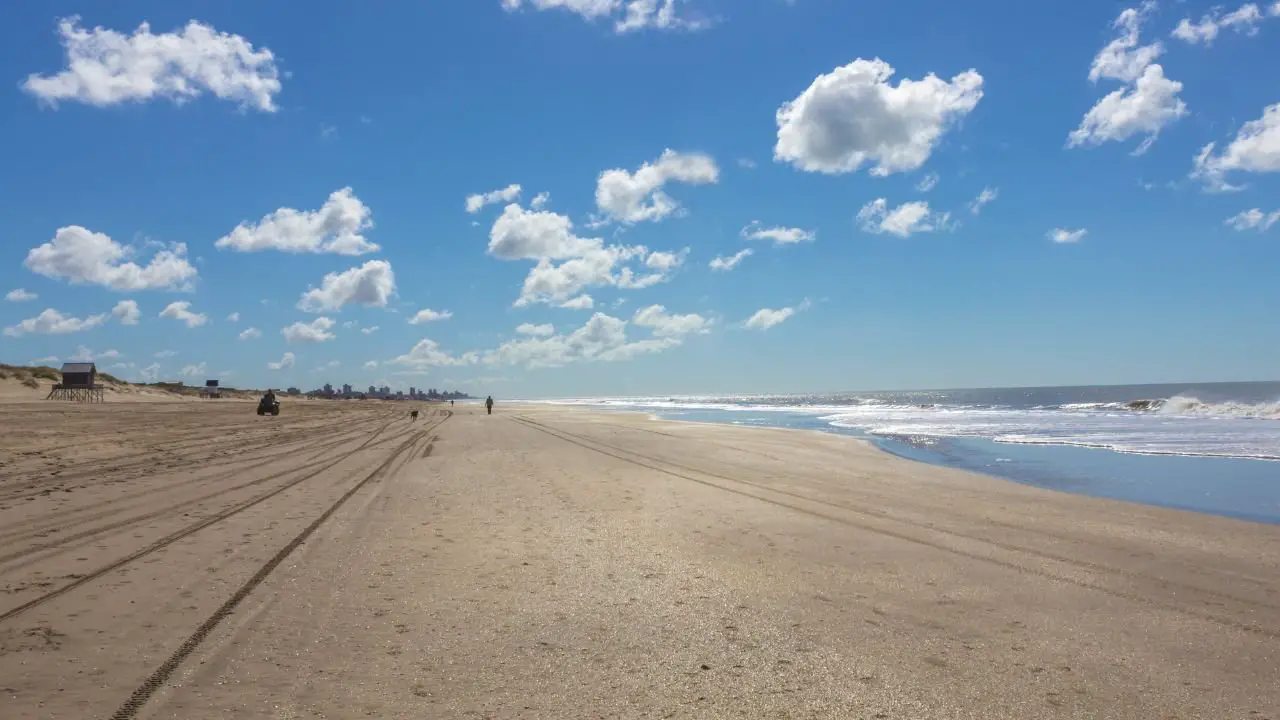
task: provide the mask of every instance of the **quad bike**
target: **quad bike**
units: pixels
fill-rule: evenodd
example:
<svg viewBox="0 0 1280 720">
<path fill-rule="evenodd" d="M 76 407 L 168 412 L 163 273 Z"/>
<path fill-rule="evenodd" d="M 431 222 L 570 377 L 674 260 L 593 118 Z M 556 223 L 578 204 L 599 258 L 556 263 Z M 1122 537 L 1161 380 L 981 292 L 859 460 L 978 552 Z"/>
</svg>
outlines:
<svg viewBox="0 0 1280 720">
<path fill-rule="evenodd" d="M 274 416 L 278 416 L 280 408 L 280 404 L 278 400 L 264 396 L 260 400 L 257 407 L 257 414 L 260 416 L 268 414 Z"/>
</svg>

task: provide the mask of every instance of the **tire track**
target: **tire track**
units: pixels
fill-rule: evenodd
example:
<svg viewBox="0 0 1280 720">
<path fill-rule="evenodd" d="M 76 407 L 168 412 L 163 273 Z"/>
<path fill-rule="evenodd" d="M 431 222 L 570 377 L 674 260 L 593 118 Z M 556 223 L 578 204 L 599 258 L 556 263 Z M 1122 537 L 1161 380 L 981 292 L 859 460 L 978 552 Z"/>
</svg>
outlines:
<svg viewBox="0 0 1280 720">
<path fill-rule="evenodd" d="M 374 446 L 371 438 L 358 447 L 330 461 L 323 463 L 316 469 L 291 480 L 268 492 L 234 505 L 206 519 L 169 534 L 138 550 L 97 569 L 67 584 L 0 614 L 0 624 L 89 583 L 94 581 L 111 572 L 213 525 L 249 509 L 306 481 L 341 463 L 357 453 Z"/>
<path fill-rule="evenodd" d="M 1123 599 L 1197 618 L 1237 630 L 1280 640 L 1280 630 L 1215 615 L 1087 581 L 1068 577 L 1045 570 L 964 550 L 903 532 L 876 526 L 723 485 L 660 466 L 666 464 L 694 473 L 784 496 L 881 521 L 894 523 L 925 531 L 990 545 L 1008 551 L 1036 556 L 1043 559 L 1066 563 L 1081 569 L 1142 580 L 1176 591 L 1180 590 L 1203 594 L 1274 612 L 1273 606 L 1206 589 L 1182 585 L 1125 571 L 1073 560 L 1061 560 L 1030 549 L 915 523 L 909 521 L 811 498 L 759 484 L 673 463 L 547 426 L 524 417 L 514 417 L 515 421 L 525 426 L 594 452 L 668 475 L 833 522 L 1027 574 L 1073 585 Z"/>
<path fill-rule="evenodd" d="M 446 415 L 434 425 L 416 433 L 398 448 L 380 465 L 354 485 L 270 559 L 221 606 L 211 615 L 136 689 L 119 709 L 110 716 L 110 720 L 132 720 L 149 700 L 219 624 L 246 598 L 295 550 L 352 497 L 372 481 L 387 472 L 399 460 L 412 457 L 412 450 L 418 441 L 453 416 L 450 410 Z"/>
<path fill-rule="evenodd" d="M 82 546 L 71 544 L 84 540 L 181 511 L 220 496 L 263 484 L 326 464 L 329 459 L 312 461 L 247 482 L 224 488 L 156 510 L 127 518 L 65 536 L 60 537 L 55 541 L 29 547 L 19 551 L 0 556 L 0 565 L 27 558 L 6 569 L 11 571 L 24 567 L 38 560 L 29 556 L 52 550 L 68 550 Z M 84 518 L 76 518 L 76 523 L 84 523 L 119 513 L 119 508 Z M 358 450 L 374 447 L 368 443 L 387 428 L 386 424 L 373 432 L 372 436 Z M 216 478 L 199 478 L 202 483 Z M 39 535 L 28 532 L 27 539 Z M 0 538 L 7 542 L 11 538 Z"/>
</svg>

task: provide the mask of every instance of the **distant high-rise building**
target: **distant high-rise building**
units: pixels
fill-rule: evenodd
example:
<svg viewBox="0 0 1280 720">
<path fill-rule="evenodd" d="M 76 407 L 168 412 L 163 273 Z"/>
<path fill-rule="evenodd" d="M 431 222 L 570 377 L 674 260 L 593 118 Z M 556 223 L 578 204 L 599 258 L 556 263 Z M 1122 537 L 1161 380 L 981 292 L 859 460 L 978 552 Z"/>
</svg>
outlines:
<svg viewBox="0 0 1280 720">
<path fill-rule="evenodd" d="M 410 400 L 416 399 L 416 387 L 410 386 L 408 393 L 408 396 Z"/>
<path fill-rule="evenodd" d="M 349 384 L 344 384 L 342 387 L 342 394 L 348 396 L 353 394 L 353 387 Z"/>
</svg>

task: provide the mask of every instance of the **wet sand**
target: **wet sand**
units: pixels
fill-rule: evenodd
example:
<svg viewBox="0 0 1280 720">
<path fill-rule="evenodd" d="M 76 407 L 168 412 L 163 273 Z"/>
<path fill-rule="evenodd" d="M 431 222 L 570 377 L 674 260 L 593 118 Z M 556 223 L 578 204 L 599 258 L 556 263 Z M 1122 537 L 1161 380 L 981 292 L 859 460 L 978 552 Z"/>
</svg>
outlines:
<svg viewBox="0 0 1280 720">
<path fill-rule="evenodd" d="M 285 401 L 280 418 L 258 418 L 246 402 L 110 403 L 94 407 L 35 402 L 0 402 L 0 711 L 9 718 L 1116 718 L 1280 718 L 1280 527 L 1052 492 L 894 458 L 856 440 L 817 433 L 684 424 L 574 409 L 500 406 L 491 418 L 474 406 L 413 405 L 425 414 L 412 423 L 408 403 Z"/>
</svg>

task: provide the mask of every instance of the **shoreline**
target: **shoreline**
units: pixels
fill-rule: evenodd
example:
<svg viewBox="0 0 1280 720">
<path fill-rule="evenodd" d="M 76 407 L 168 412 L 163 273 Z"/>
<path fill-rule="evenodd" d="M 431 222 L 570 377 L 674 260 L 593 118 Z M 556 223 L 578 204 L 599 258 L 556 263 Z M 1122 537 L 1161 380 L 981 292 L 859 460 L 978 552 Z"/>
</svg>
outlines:
<svg viewBox="0 0 1280 720">
<path fill-rule="evenodd" d="M 661 422 L 809 432 L 859 441 L 889 456 L 914 463 L 974 473 L 1003 482 L 1073 494 L 1272 525 L 1280 524 L 1280 486 L 1276 486 L 1274 475 L 1280 468 L 1273 460 L 1263 458 L 1126 452 L 1111 448 L 1051 443 L 1002 443 L 986 438 L 930 438 L 930 444 L 964 452 L 945 453 L 895 437 L 878 436 L 821 420 L 826 411 L 813 413 L 768 411 L 764 412 L 571 404 L 525 401 L 511 405 L 600 413 L 604 415 L 627 414 Z M 1255 494 L 1246 501 L 1222 497 L 1223 469 L 1234 470 L 1229 476 Z M 1214 477 L 1215 485 L 1204 483 L 1204 477 Z M 763 418 L 763 422 L 745 422 L 741 419 Z M 1157 477 L 1167 480 L 1161 485 L 1152 481 Z"/>
</svg>

